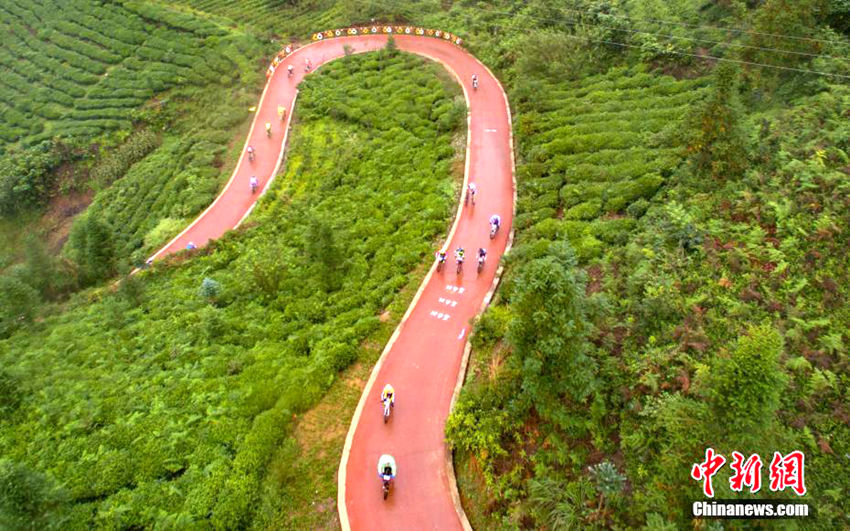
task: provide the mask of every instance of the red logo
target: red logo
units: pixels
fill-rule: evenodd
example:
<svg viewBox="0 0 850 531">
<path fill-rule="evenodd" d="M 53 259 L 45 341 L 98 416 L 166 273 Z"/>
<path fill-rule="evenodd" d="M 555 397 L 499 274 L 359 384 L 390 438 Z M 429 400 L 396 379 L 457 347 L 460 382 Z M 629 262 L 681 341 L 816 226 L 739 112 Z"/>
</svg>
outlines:
<svg viewBox="0 0 850 531">
<path fill-rule="evenodd" d="M 726 462 L 726 458 L 721 455 L 717 455 L 712 448 L 707 448 L 705 454 L 705 461 L 702 463 L 694 464 L 691 471 L 691 477 L 698 481 L 703 481 L 703 491 L 706 497 L 714 497 L 714 491 L 712 483 L 712 478 Z"/>
<path fill-rule="evenodd" d="M 774 452 L 774 456 L 770 464 L 770 482 L 769 487 L 771 491 L 782 491 L 789 487 L 799 496 L 804 495 L 807 491 L 804 480 L 804 469 L 805 459 L 804 454 L 798 450 L 790 453 L 783 457 L 779 452 Z"/>
<path fill-rule="evenodd" d="M 778 452 L 774 452 L 773 458 L 769 466 L 769 487 L 771 491 L 777 492 L 790 488 L 799 496 L 805 495 L 807 491 L 805 484 L 805 456 L 801 451 L 795 450 L 784 456 Z M 744 487 L 748 487 L 751 493 L 757 493 L 761 488 L 761 470 L 764 464 L 759 454 L 752 454 L 745 460 L 743 454 L 737 451 L 733 451 L 730 466 L 734 473 L 729 479 L 730 489 L 735 492 L 742 492 Z M 727 461 L 725 457 L 716 453 L 712 448 L 707 448 L 705 452 L 705 461 L 692 465 L 691 476 L 694 480 L 703 481 L 703 491 L 705 496 L 710 498 L 714 497 L 712 479 Z"/>
<path fill-rule="evenodd" d="M 731 490 L 737 492 L 741 492 L 744 486 L 748 486 L 751 493 L 757 493 L 761 487 L 761 475 L 762 461 L 759 455 L 753 453 L 744 463 L 744 455 L 734 450 L 732 454 L 733 460 L 731 466 L 735 473 L 729 480 Z"/>
</svg>

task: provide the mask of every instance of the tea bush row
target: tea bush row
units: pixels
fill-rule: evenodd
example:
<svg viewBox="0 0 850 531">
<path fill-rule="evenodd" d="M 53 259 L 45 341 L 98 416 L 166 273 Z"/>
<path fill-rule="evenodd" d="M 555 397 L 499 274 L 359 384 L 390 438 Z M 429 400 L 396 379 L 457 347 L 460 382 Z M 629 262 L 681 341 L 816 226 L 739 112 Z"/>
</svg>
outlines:
<svg viewBox="0 0 850 531">
<path fill-rule="evenodd" d="M 154 94 L 178 85 L 230 84 L 241 69 L 235 63 L 245 64 L 244 53 L 255 45 L 253 39 L 242 34 L 230 36 L 230 31 L 208 20 L 164 6 L 141 3 L 104 4 L 88 0 L 44 1 L 35 3 L 9 1 L 0 6 L 0 29 L 6 36 L 0 62 L 9 71 L 0 85 L 0 100 L 14 110 L 0 126 L 0 135 L 5 143 L 23 140 L 27 143 L 37 143 L 49 132 L 86 135 L 116 129 L 129 130 L 131 122 L 131 111 Z"/>
<path fill-rule="evenodd" d="M 521 114 L 517 126 L 520 150 L 525 161 L 520 170 L 517 226 L 521 229 L 517 239 L 520 245 L 546 239 L 553 234 L 570 238 L 581 260 L 589 260 L 600 255 L 603 249 L 602 243 L 617 240 L 608 233 L 600 240 L 590 228 L 596 220 L 612 215 L 623 216 L 633 202 L 651 199 L 681 159 L 683 138 L 666 130 L 681 121 L 696 92 L 703 90 L 706 82 L 700 79 L 679 81 L 642 72 L 637 68 L 631 76 L 618 69 L 616 84 L 604 75 L 581 84 L 563 85 L 554 91 L 544 91 L 543 102 L 522 100 L 530 112 Z M 555 231 L 549 218 L 557 216 L 574 229 L 566 232 Z M 626 223 L 618 225 L 627 228 L 634 225 Z"/>
<path fill-rule="evenodd" d="M 386 333 L 378 316 L 421 276 L 412 272 L 431 258 L 436 241 L 449 228 L 456 192 L 452 172 L 460 160 L 452 150 L 446 151 L 465 121 L 460 117 L 444 132 L 431 119 L 431 107 L 408 107 L 411 99 L 426 98 L 439 107 L 458 98 L 457 88 L 431 84 L 438 67 L 403 54 L 381 58 L 393 73 L 361 69 L 367 57 L 355 56 L 329 64 L 303 84 L 286 167 L 241 231 L 229 234 L 191 257 L 183 255 L 123 283 L 120 289 L 84 291 L 56 311 L 0 343 L 0 361 L 11 377 L 27 383 L 13 414 L 0 423 L 0 453 L 19 465 L 57 482 L 67 497 L 53 506 L 56 519 L 71 528 L 168 526 L 250 528 L 259 499 L 280 506 L 281 492 L 261 490 L 270 458 L 290 431 L 291 418 L 313 406 L 367 341 L 382 341 Z M 169 216 L 181 217 L 179 228 L 210 201 L 224 177 L 214 163 L 232 135 L 212 141 L 206 136 L 206 122 L 170 121 L 162 145 L 144 157 L 154 138 L 128 139 L 126 164 L 143 155 L 116 184 L 101 192 L 71 236 L 101 250 L 114 243 L 120 254 L 130 247 L 126 243 Z M 243 110 L 254 93 L 238 100 L 215 91 L 191 103 L 211 112 L 235 101 Z M 373 123 L 325 114 L 330 103 L 333 109 L 380 109 Z M 428 131 L 421 138 L 394 125 L 397 119 Z M 186 204 L 204 195 L 185 196 L 194 185 L 208 194 L 199 205 Z M 345 96 L 369 82 L 371 98 Z M 145 109 L 152 123 L 165 109 Z M 296 467 L 295 454 L 275 466 Z M 91 171 L 115 175 L 122 170 L 96 167 Z M 250 114 L 231 117 L 243 127 Z M 86 253 L 72 243 L 69 256 Z M 201 293 L 203 283 L 219 288 Z"/>
</svg>

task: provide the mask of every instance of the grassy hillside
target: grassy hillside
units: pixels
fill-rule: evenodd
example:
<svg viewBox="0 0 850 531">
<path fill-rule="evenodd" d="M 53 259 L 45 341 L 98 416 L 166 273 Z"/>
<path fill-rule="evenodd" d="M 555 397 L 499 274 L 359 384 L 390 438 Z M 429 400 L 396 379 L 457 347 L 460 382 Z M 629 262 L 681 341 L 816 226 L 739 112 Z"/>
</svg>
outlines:
<svg viewBox="0 0 850 531">
<path fill-rule="evenodd" d="M 301 1 L 281 0 L 251 0 L 240 2 L 231 2 L 223 0 L 163 0 L 164 4 L 181 7 L 194 12 L 200 12 L 221 17 L 248 28 L 254 33 L 274 35 L 285 38 L 296 38 L 301 39 L 320 28 L 335 26 L 348 18 L 346 12 L 357 7 L 356 3 L 339 2 L 335 0 L 305 0 Z"/>
<path fill-rule="evenodd" d="M 35 516 L 71 528 L 98 526 L 110 528 L 200 525 L 234 528 L 250 524 L 271 452 L 288 437 L 292 416 L 309 408 L 333 382 L 336 374 L 359 356 L 364 341 L 385 340 L 393 323 L 382 326 L 378 318 L 405 285 L 419 282 L 418 264 L 432 252 L 432 241 L 447 231 L 456 186 L 451 179 L 456 162 L 453 139 L 465 113 L 456 88 L 441 81 L 434 66 L 405 55 L 372 54 L 339 60 L 304 82 L 288 165 L 243 231 L 226 237 L 190 260 L 184 255 L 124 283 L 118 291 L 89 292 L 74 299 L 67 308 L 0 343 L 4 416 L 0 426 L 0 471 L 4 484 L 17 485 L 27 502 L 4 509 L 2 527 L 15 527 Z M 411 109 L 411 99 L 423 103 Z"/>
<path fill-rule="evenodd" d="M 130 130 L 134 118 L 133 111 L 157 93 L 178 85 L 230 85 L 258 58 L 244 55 L 247 49 L 257 47 L 254 39 L 203 19 L 167 10 L 141 2 L 103 3 L 84 0 L 61 1 L 43 0 L 31 2 L 7 0 L 0 4 L 0 26 L 5 36 L 0 58 L 4 71 L 0 84 L 0 113 L 3 125 L 0 129 L 0 142 L 22 141 L 31 144 L 58 136 L 93 137 L 111 130 Z"/>
<path fill-rule="evenodd" d="M 652 198 L 679 163 L 685 140 L 679 133 L 679 126 L 694 99 L 701 97 L 707 84 L 707 79 L 679 80 L 650 73 L 638 69 L 614 69 L 606 74 L 571 83 L 528 83 L 515 92 L 514 104 L 518 106 L 517 133 L 520 137 L 520 152 L 525 163 L 520 166 L 518 175 L 519 197 L 517 212 L 518 245 L 515 255 L 533 251 L 553 240 L 568 239 L 583 260 L 601 255 L 607 245 L 625 242 L 638 217 L 646 210 L 647 200 Z"/>
<path fill-rule="evenodd" d="M 362 381 L 408 301 L 433 239 L 444 233 L 451 208 L 450 174 L 459 116 L 456 94 L 414 59 L 362 57 L 330 66 L 306 84 L 287 171 L 244 229 L 186 261 L 181 257 L 113 293 L 85 291 L 63 306 L 42 303 L 112 277 L 172 235 L 212 199 L 230 166 L 262 84 L 263 55 L 314 30 L 371 20 L 407 21 L 457 32 L 506 85 L 515 115 L 519 193 L 516 241 L 497 300 L 476 327 L 470 377 L 448 429 L 467 511 L 480 529 L 690 527 L 681 502 L 702 497 L 688 473 L 710 445 L 722 453 L 805 450 L 809 495 L 822 527 L 846 527 L 850 442 L 847 385 L 847 138 L 847 89 L 825 76 L 746 65 L 731 70 L 707 56 L 848 75 L 848 8 L 841 0 L 738 2 L 635 0 L 604 2 L 385 0 L 67 2 L 7 0 L 0 7 L 8 47 L 0 53 L 3 127 L 0 190 L 0 337 L 24 328 L 0 344 L 0 487 L 14 489 L 16 504 L 0 505 L 0 528 L 54 521 L 81 527 L 244 525 L 266 528 L 334 528 L 336 519 L 334 474 L 345 429 Z M 72 231 L 63 258 L 54 260 L 32 233 L 43 205 L 74 211 L 71 191 L 94 203 Z M 410 127 L 393 127 L 400 98 L 426 103 L 403 111 Z M 437 175 L 417 171 L 416 158 L 437 163 Z"/>
<path fill-rule="evenodd" d="M 514 90 L 520 110 L 517 127 L 521 155 L 517 245 L 511 253 L 499 300 L 478 323 L 470 378 L 449 424 L 448 435 L 458 452 L 461 490 L 474 525 L 480 528 L 690 526 L 682 507 L 704 496 L 689 472 L 708 446 L 729 457 L 733 450 L 762 455 L 766 468 L 774 452 L 805 451 L 808 493 L 803 499 L 818 511 L 812 525 L 841 528 L 850 509 L 839 493 L 848 492 L 848 397 L 846 267 L 850 218 L 847 210 L 850 91 L 845 86 L 817 83 L 815 90 L 800 91 L 788 108 L 764 103 L 754 85 L 740 84 L 737 70 L 720 66 L 712 77 L 678 81 L 633 69 L 554 86 L 528 80 Z M 790 493 L 735 494 L 728 489 L 728 467 L 714 479 L 719 498 L 796 497 Z"/>
<path fill-rule="evenodd" d="M 8 38 L 0 55 L 0 114 L 0 215 L 0 272 L 11 282 L 21 281 L 37 291 L 35 299 L 57 300 L 69 292 L 126 270 L 182 228 L 186 222 L 210 203 L 232 168 L 234 157 L 229 145 L 235 136 L 242 137 L 262 87 L 264 55 L 275 48 L 253 36 L 203 16 L 138 2 L 106 3 L 77 0 L 70 2 L 9 2 L 0 3 L 0 24 Z M 82 248 L 92 227 L 80 218 L 71 231 L 71 220 L 93 200 L 88 216 L 100 220 L 109 239 L 100 246 L 110 251 L 95 268 Z M 46 281 L 37 285 L 29 281 L 32 270 L 43 270 Z M 70 237 L 62 259 L 52 258 Z"/>
</svg>

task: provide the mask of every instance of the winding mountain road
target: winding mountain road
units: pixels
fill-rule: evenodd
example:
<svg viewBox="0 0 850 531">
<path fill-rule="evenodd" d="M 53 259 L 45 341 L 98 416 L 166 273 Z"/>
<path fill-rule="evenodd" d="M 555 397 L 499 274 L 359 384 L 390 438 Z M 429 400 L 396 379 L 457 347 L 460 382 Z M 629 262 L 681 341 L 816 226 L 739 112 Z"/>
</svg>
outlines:
<svg viewBox="0 0 850 531">
<path fill-rule="evenodd" d="M 451 256 L 455 247 L 465 247 L 468 259 L 461 274 L 456 274 L 453 259 L 438 273 L 434 263 L 372 372 L 352 420 L 339 469 L 338 507 L 342 529 L 451 529 L 470 528 L 458 499 L 449 450 L 444 439 L 444 425 L 463 379 L 468 353 L 466 346 L 471 320 L 489 301 L 496 284 L 499 260 L 510 244 L 515 198 L 510 109 L 501 85 L 488 69 L 464 49 L 444 40 L 422 36 L 395 35 L 398 48 L 439 62 L 456 77 L 463 87 L 469 109 L 466 162 L 464 184 L 474 181 L 480 190 L 475 205 L 460 206 L 445 247 Z M 200 247 L 238 226 L 251 210 L 261 192 L 250 193 L 249 178 L 256 175 L 261 191 L 267 187 L 281 164 L 291 112 L 282 124 L 276 112 L 280 104 L 292 110 L 307 58 L 315 67 L 345 55 L 344 45 L 357 54 L 385 47 L 388 37 L 378 34 L 320 40 L 297 50 L 282 61 L 266 85 L 249 136 L 234 173 L 221 194 L 190 226 L 150 258 L 155 259 L 185 248 L 191 242 Z M 376 460 L 385 452 L 394 456 L 399 468 L 392 493 L 383 501 Z M 397 392 L 396 407 L 388 424 L 383 423 L 379 399 L 380 389 L 389 381 Z M 502 216 L 502 227 L 495 239 L 490 240 L 488 219 L 493 213 Z M 479 246 L 488 249 L 486 268 L 477 275 L 475 255 Z M 257 157 L 250 163 L 245 150 L 251 144 Z M 290 79 L 285 71 L 288 64 L 294 64 L 296 74 Z M 479 77 L 479 89 L 472 90 L 471 75 Z M 267 137 L 264 123 L 273 123 L 272 137 Z"/>
</svg>

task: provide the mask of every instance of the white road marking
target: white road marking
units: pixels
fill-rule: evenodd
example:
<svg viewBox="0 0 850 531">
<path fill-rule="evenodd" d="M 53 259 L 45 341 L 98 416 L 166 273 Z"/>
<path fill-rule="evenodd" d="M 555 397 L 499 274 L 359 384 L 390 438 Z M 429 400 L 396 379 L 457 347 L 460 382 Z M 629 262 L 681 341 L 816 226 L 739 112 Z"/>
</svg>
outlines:
<svg viewBox="0 0 850 531">
<path fill-rule="evenodd" d="M 458 337 L 458 340 L 464 339 L 463 338 L 465 334 L 465 328 L 463 328 L 460 333 Z"/>
<path fill-rule="evenodd" d="M 465 288 L 448 284 L 450 285 L 446 285 L 446 290 L 449 291 L 460 294 L 464 293 L 465 289 Z"/>
</svg>

